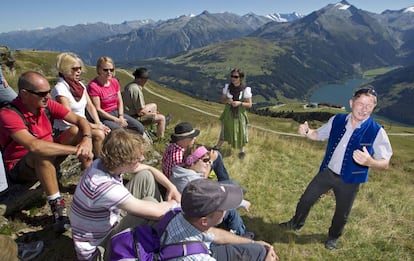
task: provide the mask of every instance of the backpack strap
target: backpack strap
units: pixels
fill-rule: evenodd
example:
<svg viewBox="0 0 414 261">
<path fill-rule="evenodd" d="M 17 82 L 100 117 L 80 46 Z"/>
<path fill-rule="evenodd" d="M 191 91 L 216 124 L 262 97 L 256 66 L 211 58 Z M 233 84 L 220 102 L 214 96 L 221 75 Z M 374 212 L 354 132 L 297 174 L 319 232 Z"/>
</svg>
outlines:
<svg viewBox="0 0 414 261">
<path fill-rule="evenodd" d="M 179 242 L 177 243 L 164 245 L 160 247 L 159 255 L 159 260 L 167 260 L 175 258 L 189 255 L 200 254 L 210 254 L 209 249 L 205 245 L 205 244 L 199 241 L 188 241 L 184 242 Z M 155 227 L 155 229 L 159 236 L 160 239 L 169 223 L 172 219 L 174 217 L 179 213 L 181 213 L 181 208 L 177 207 L 167 212 L 161 220 Z"/>
<path fill-rule="evenodd" d="M 166 213 L 162 218 L 154 227 L 159 236 L 161 237 L 167 226 L 174 216 L 181 212 L 181 208 L 179 207 L 175 208 L 174 208 L 167 212 Z"/>
<path fill-rule="evenodd" d="M 162 260 L 167 260 L 175 258 L 180 257 L 197 254 L 207 254 L 209 255 L 210 253 L 206 246 L 202 243 L 198 241 L 189 241 L 185 242 L 181 242 L 179 243 L 166 245 L 160 250 L 159 255 L 159 259 Z"/>
<path fill-rule="evenodd" d="M 23 121 L 28 130 L 30 134 L 34 135 L 31 128 L 31 124 L 17 106 L 12 103 L 8 102 L 1 104 L 1 107 L 4 107 L 13 111 L 16 112 Z M 44 109 L 45 113 L 49 120 L 53 130 L 53 119 L 50 112 L 49 107 L 45 107 Z M 4 151 L 10 144 L 10 143 L 14 140 L 10 138 L 9 140 L 2 149 Z M 52 135 L 53 137 L 53 132 Z"/>
</svg>

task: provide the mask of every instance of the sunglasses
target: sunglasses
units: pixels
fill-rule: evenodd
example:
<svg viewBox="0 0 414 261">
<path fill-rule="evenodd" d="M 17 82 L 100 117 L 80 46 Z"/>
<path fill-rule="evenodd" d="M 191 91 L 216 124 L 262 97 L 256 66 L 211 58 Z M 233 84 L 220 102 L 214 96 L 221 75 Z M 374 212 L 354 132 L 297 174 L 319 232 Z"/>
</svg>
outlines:
<svg viewBox="0 0 414 261">
<path fill-rule="evenodd" d="M 110 72 L 108 71 L 113 72 L 114 72 L 114 68 L 103 68 L 101 69 L 105 72 Z"/>
<path fill-rule="evenodd" d="M 45 97 L 51 93 L 51 90 L 41 92 L 37 92 L 32 90 L 27 89 L 23 89 L 30 93 L 42 98 Z"/>
<path fill-rule="evenodd" d="M 358 97 L 363 94 L 370 94 L 375 96 L 376 97 L 377 97 L 377 93 L 376 93 L 375 89 L 371 88 L 363 88 L 359 90 L 358 90 L 354 93 L 354 97 Z"/>
<path fill-rule="evenodd" d="M 237 75 L 231 75 L 231 78 L 236 78 L 236 79 L 241 77 Z"/>
<path fill-rule="evenodd" d="M 74 71 L 82 70 L 82 67 L 80 66 L 78 67 L 73 67 L 71 68 L 73 72 Z"/>
</svg>

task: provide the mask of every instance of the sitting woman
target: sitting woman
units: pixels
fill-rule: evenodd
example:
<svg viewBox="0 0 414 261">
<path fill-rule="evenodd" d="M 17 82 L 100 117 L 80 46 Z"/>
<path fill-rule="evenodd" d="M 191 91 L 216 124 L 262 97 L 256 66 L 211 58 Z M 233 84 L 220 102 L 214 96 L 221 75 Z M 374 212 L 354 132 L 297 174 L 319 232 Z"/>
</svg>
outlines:
<svg viewBox="0 0 414 261">
<path fill-rule="evenodd" d="M 183 164 L 174 166 L 172 170 L 172 175 L 169 180 L 175 185 L 181 194 L 185 187 L 190 181 L 197 179 L 203 179 L 208 177 L 203 173 L 208 173 L 207 171 L 210 167 L 211 162 L 210 159 L 210 152 L 203 146 L 199 146 L 199 147 L 186 150 L 184 155 Z M 247 232 L 242 219 L 236 209 L 231 209 L 224 215 L 223 222 L 226 228 L 238 235 L 251 238 L 253 239 L 254 235 L 252 232 Z M 244 207 L 246 211 L 249 211 L 251 204 L 249 201 L 243 199 L 240 207 Z M 219 181 L 225 183 L 234 183 L 233 181 L 227 180 L 225 181 Z"/>
<path fill-rule="evenodd" d="M 115 72 L 115 66 L 113 60 L 109 57 L 100 57 L 97 62 L 96 69 L 98 76 L 89 83 L 88 88 L 88 92 L 102 122 L 110 128 L 112 129 L 125 128 L 131 129 L 143 135 L 145 130 L 144 126 L 136 119 L 128 115 L 124 115 L 124 109 L 123 102 L 120 90 L 121 88 L 118 80 L 114 78 Z"/>
<path fill-rule="evenodd" d="M 52 98 L 73 112 L 85 118 L 86 111 L 90 116 L 94 123 L 91 123 L 91 136 L 93 144 L 93 152 L 95 157 L 99 157 L 100 155 L 102 144 L 106 134 L 108 134 L 110 130 L 107 126 L 103 125 L 99 119 L 97 112 L 86 90 L 85 86 L 80 80 L 80 76 L 84 65 L 81 59 L 74 53 L 65 52 L 58 55 L 57 58 L 57 69 L 59 73 L 59 78 L 57 83 L 53 89 Z M 54 131 L 55 140 L 61 144 L 72 145 L 78 144 L 81 138 L 77 127 L 63 120 L 54 120 Z M 91 161 L 81 163 L 84 168 L 89 166 Z"/>
</svg>

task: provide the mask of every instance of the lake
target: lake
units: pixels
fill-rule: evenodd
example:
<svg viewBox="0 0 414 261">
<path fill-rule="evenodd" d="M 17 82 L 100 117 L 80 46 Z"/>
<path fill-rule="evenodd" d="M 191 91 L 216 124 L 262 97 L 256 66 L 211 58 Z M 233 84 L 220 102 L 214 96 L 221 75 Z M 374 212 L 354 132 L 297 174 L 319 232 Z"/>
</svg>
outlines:
<svg viewBox="0 0 414 261">
<path fill-rule="evenodd" d="M 351 79 L 342 83 L 336 84 L 330 84 L 322 85 L 315 90 L 309 99 L 309 102 L 322 103 L 324 102 L 334 104 L 341 105 L 345 106 L 346 110 L 350 112 L 349 101 L 355 91 L 357 88 L 368 81 L 365 79 Z"/>
<path fill-rule="evenodd" d="M 341 105 L 345 106 L 346 110 L 350 113 L 349 100 L 353 95 L 354 91 L 360 87 L 363 84 L 369 82 L 365 79 L 351 79 L 342 83 L 334 84 L 328 84 L 322 85 L 316 88 L 310 97 L 308 102 L 323 103 L 329 103 L 334 104 Z M 374 119 L 379 119 L 400 125 L 405 126 L 411 126 L 406 124 L 405 124 L 394 121 L 385 117 L 380 116 L 375 114 L 372 115 Z M 379 94 L 379 95 L 381 99 L 381 95 Z"/>
</svg>

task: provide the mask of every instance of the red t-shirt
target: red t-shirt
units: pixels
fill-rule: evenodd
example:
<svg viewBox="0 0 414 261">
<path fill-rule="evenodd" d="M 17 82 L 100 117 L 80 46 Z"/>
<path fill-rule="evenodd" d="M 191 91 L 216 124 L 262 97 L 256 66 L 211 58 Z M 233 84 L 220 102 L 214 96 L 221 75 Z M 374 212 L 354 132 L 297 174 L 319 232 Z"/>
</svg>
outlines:
<svg viewBox="0 0 414 261">
<path fill-rule="evenodd" d="M 91 97 L 99 97 L 100 101 L 101 109 L 108 113 L 118 109 L 118 92 L 121 90 L 120 85 L 117 79 L 115 78 L 111 78 L 110 80 L 110 84 L 107 86 L 102 85 L 96 78 L 95 79 L 91 81 L 88 85 L 88 92 Z"/>
<path fill-rule="evenodd" d="M 19 114 L 13 110 L 8 108 L 2 108 L 0 111 L 0 144 L 2 148 L 5 167 L 8 170 L 12 169 L 17 162 L 26 154 L 29 153 L 27 149 L 12 139 L 10 135 L 18 131 L 26 129 L 36 137 L 42 140 L 53 142 L 52 131 L 52 127 L 44 108 L 40 108 L 41 112 L 39 116 L 37 116 L 27 110 L 19 97 L 11 102 L 16 106 L 25 117 L 30 124 L 30 129 L 26 126 L 25 122 Z M 52 119 L 62 119 L 70 112 L 64 106 L 50 99 L 48 101 L 48 106 Z"/>
</svg>

